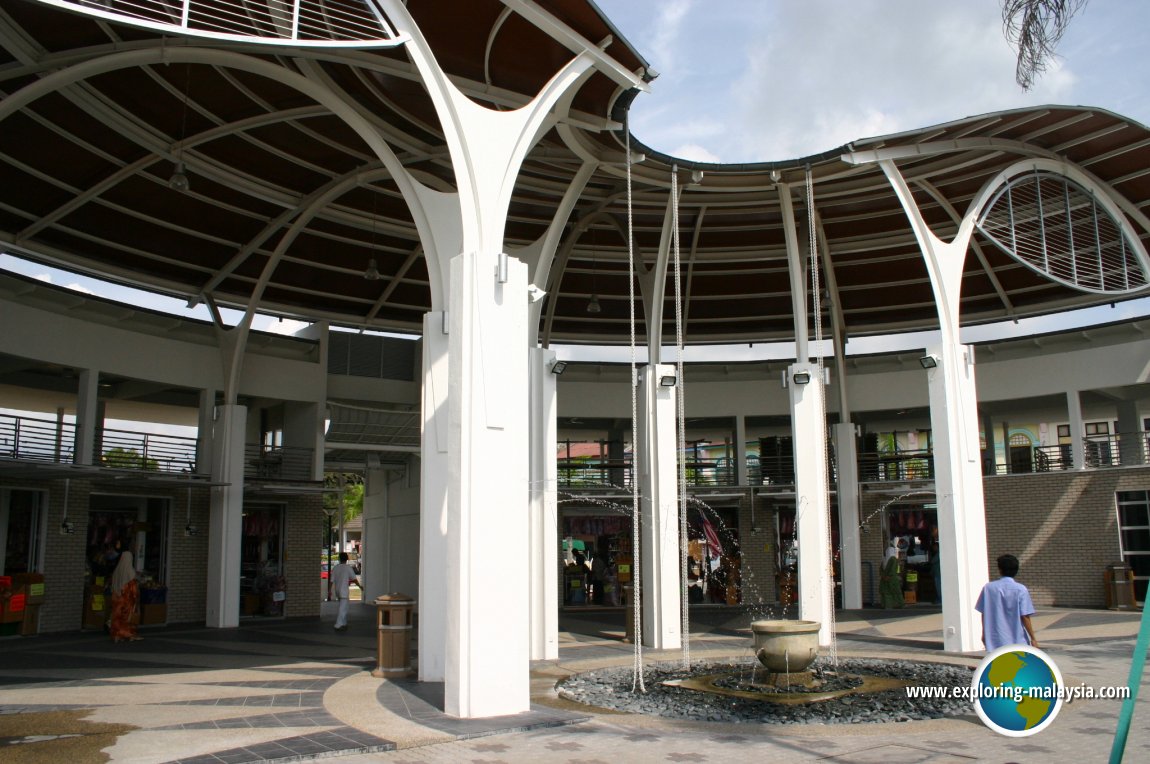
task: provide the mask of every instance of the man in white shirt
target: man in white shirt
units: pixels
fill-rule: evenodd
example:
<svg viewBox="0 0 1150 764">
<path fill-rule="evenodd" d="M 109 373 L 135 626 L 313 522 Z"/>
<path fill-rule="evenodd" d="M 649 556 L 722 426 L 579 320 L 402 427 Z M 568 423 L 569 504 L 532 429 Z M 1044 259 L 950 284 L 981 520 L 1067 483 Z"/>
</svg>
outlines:
<svg viewBox="0 0 1150 764">
<path fill-rule="evenodd" d="M 339 557 L 339 563 L 330 571 L 329 580 L 329 599 L 333 591 L 338 602 L 337 618 L 334 627 L 336 631 L 346 630 L 347 626 L 349 587 L 352 583 L 359 587 L 358 579 L 348 562 L 348 556 L 347 552 L 340 552 Z"/>
</svg>

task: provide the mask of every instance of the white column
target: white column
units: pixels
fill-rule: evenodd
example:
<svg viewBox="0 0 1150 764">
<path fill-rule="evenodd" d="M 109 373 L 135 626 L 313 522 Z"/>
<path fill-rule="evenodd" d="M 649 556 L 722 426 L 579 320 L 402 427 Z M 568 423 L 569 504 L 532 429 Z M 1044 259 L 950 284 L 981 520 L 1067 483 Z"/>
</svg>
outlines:
<svg viewBox="0 0 1150 764">
<path fill-rule="evenodd" d="M 735 432 L 736 448 L 734 461 L 735 467 L 735 485 L 744 486 L 749 484 L 748 469 L 746 454 L 746 420 L 744 414 L 737 414 L 735 418 Z"/>
<path fill-rule="evenodd" d="M 207 594 L 205 619 L 207 627 L 222 628 L 237 627 L 239 622 L 239 594 L 244 478 L 244 441 L 247 413 L 246 406 L 234 405 L 219 405 L 213 432 L 213 453 L 212 482 L 225 484 L 211 488 L 207 577 Z"/>
<path fill-rule="evenodd" d="M 416 597 L 420 615 L 420 626 L 423 618 L 422 603 L 417 595 L 393 586 L 388 573 L 392 557 L 391 536 L 388 532 L 388 498 L 387 481 L 390 473 L 382 469 L 369 467 L 365 471 L 363 504 L 362 508 L 361 571 L 359 578 L 363 592 L 363 602 L 370 602 L 380 595 L 395 592 L 405 593 Z"/>
<path fill-rule="evenodd" d="M 449 479 L 448 338 L 445 312 L 429 312 L 424 316 L 422 350 L 422 421 L 420 475 L 420 548 L 418 609 L 418 676 L 421 681 L 444 681 L 446 657 L 447 601 L 447 503 Z"/>
<path fill-rule="evenodd" d="M 540 348 L 530 348 L 530 477 L 528 530 L 529 540 L 530 656 L 532 660 L 553 660 L 558 658 L 558 607 L 557 450 L 557 375 L 550 372 L 556 357 L 553 351 Z"/>
<path fill-rule="evenodd" d="M 644 646 L 656 649 L 678 649 L 681 645 L 681 621 L 682 589 L 680 572 L 679 513 L 677 486 L 676 385 L 661 385 L 663 378 L 675 379 L 677 369 L 671 364 L 647 365 L 639 371 L 639 402 L 637 482 L 641 498 L 641 573 L 642 639 Z"/>
<path fill-rule="evenodd" d="M 93 465 L 99 462 L 96 444 L 96 432 L 101 425 L 98 405 L 99 371 L 95 369 L 84 369 L 79 372 L 77 396 L 75 462 L 84 465 Z"/>
<path fill-rule="evenodd" d="M 861 570 L 862 557 L 860 537 L 858 463 L 855 424 L 848 422 L 834 425 L 834 435 L 837 475 L 837 498 L 841 555 L 840 562 L 842 585 L 842 605 L 844 609 L 859 609 L 863 608 L 862 595 Z"/>
<path fill-rule="evenodd" d="M 791 403 L 795 461 L 796 519 L 799 549 L 798 574 L 799 618 L 820 623 L 819 644 L 828 647 L 833 637 L 832 623 L 833 601 L 830 588 L 831 582 L 830 535 L 826 449 L 825 390 L 819 366 L 801 361 L 787 368 L 788 387 Z M 807 374 L 810 380 L 802 385 L 794 381 L 797 374 Z"/>
<path fill-rule="evenodd" d="M 931 416 L 943 597 L 944 650 L 951 652 L 981 651 L 981 620 L 973 605 L 988 579 L 986 532 L 977 409 L 973 346 L 944 343 L 926 350 L 938 359 L 936 367 L 927 371 Z"/>
<path fill-rule="evenodd" d="M 202 389 L 199 394 L 196 463 L 194 472 L 201 474 L 209 474 L 213 466 L 213 422 L 215 415 L 216 391 L 212 389 Z"/>
<path fill-rule="evenodd" d="M 527 267 L 508 257 L 505 270 L 497 266 L 497 254 L 466 252 L 451 260 L 451 301 L 449 347 L 450 475 L 447 521 L 447 618 L 445 710 L 448 715 L 471 718 L 519 713 L 529 710 L 528 525 L 528 418 Z M 496 273 L 502 272 L 507 281 L 501 283 Z"/>
<path fill-rule="evenodd" d="M 1086 469 L 1085 429 L 1079 392 L 1075 390 L 1066 392 L 1069 424 L 1071 440 L 1071 449 L 1073 465 L 1073 469 L 1080 470 Z"/>
<path fill-rule="evenodd" d="M 1118 445 L 1121 466 L 1133 466 L 1143 464 L 1145 460 L 1143 455 L 1145 450 L 1144 436 L 1140 435 L 1142 428 L 1136 401 L 1130 400 L 1119 400 L 1116 405 L 1117 411 L 1117 433 L 1120 437 Z"/>
</svg>

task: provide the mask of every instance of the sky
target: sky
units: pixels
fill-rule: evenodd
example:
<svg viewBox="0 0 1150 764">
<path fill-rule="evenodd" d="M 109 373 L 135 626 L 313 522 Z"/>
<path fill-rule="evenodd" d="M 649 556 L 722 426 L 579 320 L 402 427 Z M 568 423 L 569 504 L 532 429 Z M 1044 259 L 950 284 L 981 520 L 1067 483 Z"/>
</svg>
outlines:
<svg viewBox="0 0 1150 764">
<path fill-rule="evenodd" d="M 1144 31 L 1150 27 L 1150 3 L 1121 0 L 1090 0 L 1074 19 L 1056 51 L 1058 56 L 1028 93 L 1015 83 L 1015 53 L 1004 36 L 999 0 L 594 0 L 659 75 L 648 94 L 640 94 L 631 105 L 631 131 L 639 141 L 656 150 L 687 160 L 732 163 L 788 160 L 834 149 L 854 140 L 925 127 L 987 112 L 1045 104 L 1093 105 L 1150 125 L 1150 48 L 1144 45 Z"/>
<path fill-rule="evenodd" d="M 1150 125 L 1150 48 L 1143 44 L 1144 30 L 1150 29 L 1150 1 L 1090 0 L 1073 20 L 1049 67 L 1028 93 L 1015 83 L 1015 53 L 1004 36 L 999 0 L 594 0 L 659 75 L 648 93 L 638 95 L 631 107 L 631 130 L 638 140 L 656 150 L 683 159 L 725 163 L 787 160 L 835 149 L 850 141 L 933 125 L 987 112 L 1045 104 L 1066 104 L 1098 107 Z M 963 331 L 963 341 L 973 342 L 1150 315 L 1150 297 L 1054 318 L 1037 318 L 993 328 L 977 327 Z M 0 255 L 0 267 L 100 296 L 208 319 L 204 306 L 190 312 L 180 300 L 151 296 Z M 686 360 L 750 360 L 791 356 L 790 345 L 747 348 L 690 348 Z M 847 352 L 872 352 L 924 346 L 930 334 L 916 333 L 890 340 L 852 339 Z M 629 349 L 560 349 L 561 357 L 574 360 L 628 361 Z M 301 322 L 260 317 L 254 328 L 290 334 L 305 326 Z M 224 312 L 229 324 L 238 320 L 238 312 Z"/>
</svg>

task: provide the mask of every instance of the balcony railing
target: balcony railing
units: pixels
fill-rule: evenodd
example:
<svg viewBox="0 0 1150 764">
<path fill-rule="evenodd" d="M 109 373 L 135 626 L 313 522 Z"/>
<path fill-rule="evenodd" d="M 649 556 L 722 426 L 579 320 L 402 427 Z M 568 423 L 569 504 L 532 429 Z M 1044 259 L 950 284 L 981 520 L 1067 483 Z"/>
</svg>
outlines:
<svg viewBox="0 0 1150 764">
<path fill-rule="evenodd" d="M 1150 464 L 1150 431 L 1128 432 L 1109 435 L 1086 436 L 1085 441 L 1085 464 L 1089 467 L 1110 467 L 1144 465 Z"/>
<path fill-rule="evenodd" d="M 312 481 L 314 477 L 314 450 L 295 447 L 273 447 L 260 444 L 245 444 L 245 477 L 272 480 L 297 481 Z"/>
<path fill-rule="evenodd" d="M 197 473 L 197 438 L 105 428 L 98 431 L 102 466 L 110 468 L 155 471 L 170 473 Z"/>
<path fill-rule="evenodd" d="M 42 461 L 60 463 L 71 463 L 74 459 L 74 451 L 76 428 L 72 423 L 3 414 L 0 414 L 0 458 Z"/>
<path fill-rule="evenodd" d="M 859 478 L 860 482 L 899 482 L 921 480 L 933 480 L 935 476 L 933 450 L 916 450 L 912 451 L 862 453 L 858 454 Z"/>
</svg>

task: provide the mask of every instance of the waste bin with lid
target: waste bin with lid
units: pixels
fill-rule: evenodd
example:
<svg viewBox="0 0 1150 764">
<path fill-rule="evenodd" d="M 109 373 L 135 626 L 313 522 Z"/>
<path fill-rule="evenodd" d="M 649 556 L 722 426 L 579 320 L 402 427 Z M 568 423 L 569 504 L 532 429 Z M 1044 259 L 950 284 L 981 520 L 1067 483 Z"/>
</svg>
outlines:
<svg viewBox="0 0 1150 764">
<path fill-rule="evenodd" d="M 379 678 L 390 678 L 401 677 L 410 672 L 410 648 L 415 600 L 406 594 L 393 593 L 377 597 L 374 602 L 377 608 L 377 667 L 371 674 Z"/>
<path fill-rule="evenodd" d="M 1116 562 L 1106 566 L 1104 577 L 1106 589 L 1106 608 L 1117 610 L 1131 610 L 1135 608 L 1136 604 L 1133 574 L 1129 564 L 1125 562 Z"/>
</svg>

